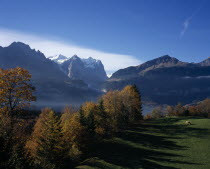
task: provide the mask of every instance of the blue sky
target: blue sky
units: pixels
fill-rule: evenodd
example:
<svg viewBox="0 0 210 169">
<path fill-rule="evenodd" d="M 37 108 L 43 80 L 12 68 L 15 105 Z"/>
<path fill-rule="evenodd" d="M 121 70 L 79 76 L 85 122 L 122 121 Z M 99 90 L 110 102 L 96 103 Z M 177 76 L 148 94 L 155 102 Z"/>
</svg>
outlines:
<svg viewBox="0 0 210 169">
<path fill-rule="evenodd" d="M 167 54 L 177 58 L 183 61 L 194 62 L 198 62 L 210 56 L 210 1 L 206 0 L 65 0 L 56 1 L 50 0 L 0 0 L 0 45 L 5 46 L 12 41 L 24 41 L 33 47 L 42 51 L 47 55 L 60 54 L 69 55 L 78 53 L 84 57 L 92 56 L 100 59 L 105 63 L 105 67 L 108 72 L 112 72 L 120 68 L 138 64 L 151 59 Z M 52 50 L 57 47 L 57 50 Z"/>
</svg>

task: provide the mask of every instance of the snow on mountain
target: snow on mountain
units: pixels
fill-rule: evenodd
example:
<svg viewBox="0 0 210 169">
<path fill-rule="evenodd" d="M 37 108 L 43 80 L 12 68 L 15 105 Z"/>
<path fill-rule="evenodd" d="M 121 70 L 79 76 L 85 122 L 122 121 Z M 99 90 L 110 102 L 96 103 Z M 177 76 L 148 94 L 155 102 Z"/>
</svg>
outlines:
<svg viewBox="0 0 210 169">
<path fill-rule="evenodd" d="M 84 59 L 81 58 L 76 55 L 75 55 L 70 58 L 62 63 L 60 65 L 61 70 L 71 79 L 74 80 L 81 80 L 85 82 L 90 87 L 97 88 L 98 85 L 106 80 L 107 78 L 106 71 L 105 73 L 104 67 L 101 61 L 99 60 L 94 59 L 91 57 Z"/>
<path fill-rule="evenodd" d="M 80 58 L 76 55 L 75 55 L 70 58 L 60 54 L 58 55 L 57 55 L 49 57 L 49 59 L 50 59 L 55 62 L 59 64 L 61 64 L 70 59 L 74 60 L 78 58 L 81 60 L 86 68 L 91 68 L 93 69 L 101 65 L 103 63 L 99 60 L 95 59 L 91 57 L 87 58 Z"/>
<path fill-rule="evenodd" d="M 59 54 L 60 55 L 51 56 L 48 58 L 59 64 L 63 63 L 64 61 L 68 60 L 68 57 L 67 57 L 63 55 Z"/>
<path fill-rule="evenodd" d="M 70 58 L 62 55 L 57 55 L 48 58 L 59 64 L 60 70 L 66 74 L 70 79 L 75 80 L 81 80 L 85 82 L 88 86 L 93 88 L 97 88 L 99 84 L 100 84 L 106 80 L 108 78 L 103 65 L 101 61 L 93 58 L 92 57 L 86 58 L 81 58 L 76 55 L 75 55 L 71 57 Z"/>
<path fill-rule="evenodd" d="M 90 68 L 95 68 L 96 66 L 101 64 L 101 61 L 99 60 L 94 59 L 91 57 L 90 57 L 86 59 L 82 59 L 83 64 L 84 62 L 85 67 Z"/>
</svg>

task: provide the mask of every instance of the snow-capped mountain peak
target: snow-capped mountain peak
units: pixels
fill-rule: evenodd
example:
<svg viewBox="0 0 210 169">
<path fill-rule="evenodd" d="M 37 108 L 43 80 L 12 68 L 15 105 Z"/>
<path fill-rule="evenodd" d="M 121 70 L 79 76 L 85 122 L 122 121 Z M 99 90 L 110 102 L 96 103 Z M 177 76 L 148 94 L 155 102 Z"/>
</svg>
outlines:
<svg viewBox="0 0 210 169">
<path fill-rule="evenodd" d="M 86 59 L 82 59 L 83 62 L 85 67 L 90 68 L 94 68 L 98 65 L 101 64 L 101 61 L 96 59 L 94 59 L 91 57 L 90 57 Z"/>
<path fill-rule="evenodd" d="M 61 64 L 68 60 L 80 60 L 84 65 L 84 67 L 94 69 L 99 66 L 99 68 L 102 64 L 103 65 L 101 61 L 93 58 L 92 57 L 86 58 L 81 58 L 76 55 L 76 54 L 74 55 L 70 58 L 60 54 L 59 55 L 55 55 L 48 58 L 59 64 Z"/>
<path fill-rule="evenodd" d="M 58 55 L 51 56 L 48 58 L 59 64 L 63 63 L 64 61 L 68 60 L 68 57 L 67 57 L 63 55 L 60 54 Z"/>
<path fill-rule="evenodd" d="M 92 57 L 86 58 L 85 59 L 81 58 L 76 55 L 72 56 L 72 57 L 65 61 L 61 64 L 60 65 L 61 70 L 71 79 L 75 80 L 82 80 L 90 87 L 97 87 L 97 84 L 101 83 L 107 79 L 107 76 L 102 63 L 100 60 L 94 59 Z"/>
</svg>

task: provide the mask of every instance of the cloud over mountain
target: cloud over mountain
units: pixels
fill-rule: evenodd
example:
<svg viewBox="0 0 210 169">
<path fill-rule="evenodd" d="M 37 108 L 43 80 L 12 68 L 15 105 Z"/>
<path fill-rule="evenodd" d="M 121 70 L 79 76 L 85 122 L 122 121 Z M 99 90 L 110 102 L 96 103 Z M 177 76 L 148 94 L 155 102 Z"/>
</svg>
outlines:
<svg viewBox="0 0 210 169">
<path fill-rule="evenodd" d="M 62 53 L 64 55 L 70 57 L 76 54 L 81 57 L 84 58 L 92 57 L 100 60 L 103 62 L 105 69 L 107 73 L 112 73 L 117 70 L 128 66 L 133 66 L 138 65 L 142 62 L 141 61 L 133 56 L 129 55 L 119 54 L 106 52 L 94 49 L 84 47 L 70 43 L 64 42 L 55 38 L 51 37 L 49 38 L 21 32 L 5 29 L 1 29 L 0 27 L 0 46 L 7 46 L 13 42 L 16 41 L 20 41 L 30 45 L 31 47 L 41 51 L 42 52 L 47 56 L 53 56 L 53 55 Z"/>
</svg>

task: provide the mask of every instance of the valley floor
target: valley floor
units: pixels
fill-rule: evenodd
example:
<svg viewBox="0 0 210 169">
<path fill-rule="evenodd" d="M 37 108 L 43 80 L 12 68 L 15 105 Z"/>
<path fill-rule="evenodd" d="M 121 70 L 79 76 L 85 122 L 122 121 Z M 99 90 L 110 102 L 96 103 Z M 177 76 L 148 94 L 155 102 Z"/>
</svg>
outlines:
<svg viewBox="0 0 210 169">
<path fill-rule="evenodd" d="M 158 168 L 165 169 L 179 169 L 177 168 L 186 169 L 210 169 L 210 119 L 186 117 L 187 118 L 165 118 L 154 120 L 146 121 L 142 124 L 138 124 L 124 131 L 114 138 L 106 141 L 96 146 L 92 153 L 92 157 L 84 161 L 81 165 L 76 168 L 81 169 L 96 169 L 100 168 L 109 169 L 132 168 L 154 169 Z M 187 119 L 193 124 L 188 126 L 184 124 Z"/>
</svg>

